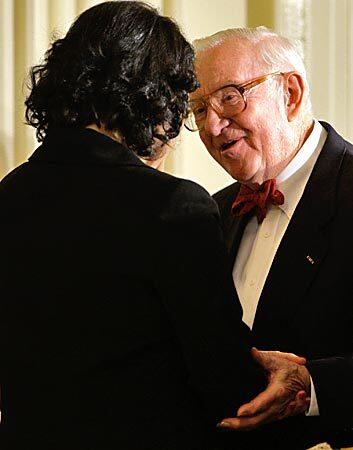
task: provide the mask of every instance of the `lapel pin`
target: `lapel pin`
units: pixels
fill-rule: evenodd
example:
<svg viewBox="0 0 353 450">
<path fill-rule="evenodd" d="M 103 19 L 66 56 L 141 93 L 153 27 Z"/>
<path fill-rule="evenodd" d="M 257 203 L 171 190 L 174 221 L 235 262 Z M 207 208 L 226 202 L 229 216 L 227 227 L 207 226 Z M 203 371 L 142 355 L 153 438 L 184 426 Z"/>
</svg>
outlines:
<svg viewBox="0 0 353 450">
<path fill-rule="evenodd" d="M 310 263 L 311 264 L 313 265 L 315 262 L 313 258 L 309 255 L 307 255 L 306 258 Z"/>
</svg>

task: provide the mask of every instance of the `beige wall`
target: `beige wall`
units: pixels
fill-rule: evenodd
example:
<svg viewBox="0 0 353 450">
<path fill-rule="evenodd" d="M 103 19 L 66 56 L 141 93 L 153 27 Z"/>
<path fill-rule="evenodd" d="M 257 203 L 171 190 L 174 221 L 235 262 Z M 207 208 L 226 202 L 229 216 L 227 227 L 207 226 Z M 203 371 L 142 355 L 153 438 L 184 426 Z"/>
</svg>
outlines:
<svg viewBox="0 0 353 450">
<path fill-rule="evenodd" d="M 246 0 L 224 0 L 210 1 L 206 2 L 202 0 L 171 0 L 166 3 L 164 12 L 168 15 L 173 16 L 181 25 L 188 39 L 193 40 L 216 32 L 222 29 L 238 26 L 245 26 L 246 22 Z M 175 174 L 182 177 L 194 180 L 203 186 L 211 193 L 215 192 L 233 181 L 230 176 L 224 172 L 208 154 L 200 140 L 197 133 L 191 133 L 186 130 L 183 130 L 179 144 L 170 157 L 166 167 L 168 172 Z"/>
<path fill-rule="evenodd" d="M 15 124 L 14 105 L 15 86 L 14 85 L 14 41 L 13 37 L 14 33 L 14 12 L 9 0 L 0 1 L 0 95 L 0 177 L 10 168 L 15 164 L 14 157 L 14 128 Z"/>
<path fill-rule="evenodd" d="M 251 27 L 255 27 L 259 26 L 264 25 L 270 28 L 275 28 L 275 0 L 247 0 L 247 26 Z"/>
</svg>

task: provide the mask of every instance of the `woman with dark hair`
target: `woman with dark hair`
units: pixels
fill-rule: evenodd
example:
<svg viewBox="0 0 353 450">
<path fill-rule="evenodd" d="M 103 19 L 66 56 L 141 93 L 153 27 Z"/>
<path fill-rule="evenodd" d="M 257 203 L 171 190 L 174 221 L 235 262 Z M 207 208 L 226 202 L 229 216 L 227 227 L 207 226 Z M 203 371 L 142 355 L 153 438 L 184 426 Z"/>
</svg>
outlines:
<svg viewBox="0 0 353 450">
<path fill-rule="evenodd" d="M 2 397 L 1 449 L 72 450 L 204 450 L 213 448 L 212 431 L 220 419 L 234 414 L 237 406 L 253 396 L 263 382 L 250 357 L 248 329 L 241 323 L 241 310 L 229 275 L 216 205 L 199 185 L 156 171 L 167 152 L 171 140 L 177 136 L 187 113 L 188 94 L 197 87 L 193 66 L 194 52 L 174 22 L 143 3 L 115 1 L 99 4 L 80 15 L 64 38 L 53 43 L 41 65 L 33 67 L 26 114 L 27 122 L 36 128 L 40 146 L 28 160 L 5 178 L 0 187 L 2 236 L 8 237 L 1 244 L 2 255 L 0 317 L 0 378 Z"/>
</svg>

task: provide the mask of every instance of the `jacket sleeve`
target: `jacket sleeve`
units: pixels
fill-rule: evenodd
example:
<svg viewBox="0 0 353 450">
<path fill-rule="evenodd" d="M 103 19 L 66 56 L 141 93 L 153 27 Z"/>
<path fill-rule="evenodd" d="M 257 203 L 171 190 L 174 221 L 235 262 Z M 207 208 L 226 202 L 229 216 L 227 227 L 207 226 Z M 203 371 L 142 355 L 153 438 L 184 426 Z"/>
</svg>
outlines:
<svg viewBox="0 0 353 450">
<path fill-rule="evenodd" d="M 250 331 L 242 321 L 242 310 L 234 287 L 222 233 L 217 205 L 207 192 L 194 183 L 182 181 L 174 193 L 162 218 L 164 230 L 163 235 L 167 236 L 166 250 L 161 249 L 162 263 L 157 283 L 161 298 L 175 328 L 190 374 L 190 384 L 202 400 L 211 417 L 215 420 L 234 415 L 238 406 L 256 395 L 265 385 L 264 377 L 253 361 L 250 354 L 251 342 Z"/>
<path fill-rule="evenodd" d="M 319 409 L 321 419 L 331 425 L 343 426 L 353 428 L 353 354 L 332 357 L 309 361 L 307 366 L 314 383 Z"/>
</svg>

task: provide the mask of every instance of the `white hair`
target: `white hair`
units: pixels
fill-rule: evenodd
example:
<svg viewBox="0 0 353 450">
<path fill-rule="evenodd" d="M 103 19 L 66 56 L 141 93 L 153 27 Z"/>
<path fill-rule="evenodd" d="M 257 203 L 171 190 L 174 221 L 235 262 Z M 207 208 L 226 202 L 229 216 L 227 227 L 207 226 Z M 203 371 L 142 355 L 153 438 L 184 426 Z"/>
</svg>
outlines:
<svg viewBox="0 0 353 450">
<path fill-rule="evenodd" d="M 204 50 L 217 46 L 226 41 L 236 39 L 246 41 L 252 44 L 257 45 L 260 51 L 258 56 L 262 58 L 265 65 L 274 70 L 284 70 L 290 66 L 301 74 L 306 77 L 306 72 L 303 60 L 304 56 L 303 47 L 301 41 L 287 38 L 278 34 L 271 30 L 263 26 L 253 28 L 237 28 L 220 31 L 210 36 L 195 40 L 193 44 L 197 53 Z"/>
<path fill-rule="evenodd" d="M 278 71 L 284 72 L 294 70 L 298 72 L 302 77 L 307 88 L 307 94 L 304 102 L 306 113 L 311 115 L 311 106 L 309 94 L 309 88 L 306 71 L 304 63 L 304 53 L 301 41 L 284 37 L 269 29 L 264 26 L 260 26 L 255 28 L 236 28 L 220 31 L 210 36 L 198 39 L 193 42 L 196 53 L 215 47 L 226 41 L 233 40 L 241 40 L 257 46 L 259 51 L 258 53 L 259 59 L 269 71 L 273 72 Z"/>
</svg>

